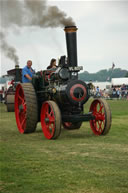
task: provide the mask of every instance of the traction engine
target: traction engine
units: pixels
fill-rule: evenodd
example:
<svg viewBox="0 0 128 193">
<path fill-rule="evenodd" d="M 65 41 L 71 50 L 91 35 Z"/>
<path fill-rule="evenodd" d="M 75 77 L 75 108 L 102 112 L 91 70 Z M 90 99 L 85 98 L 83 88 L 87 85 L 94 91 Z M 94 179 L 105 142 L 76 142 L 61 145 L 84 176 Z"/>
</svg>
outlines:
<svg viewBox="0 0 128 193">
<path fill-rule="evenodd" d="M 26 83 L 18 84 L 16 88 L 15 101 L 15 114 L 17 126 L 20 133 L 31 133 L 35 131 L 37 123 L 41 122 L 42 129 L 44 136 L 48 139 L 55 139 L 59 137 L 61 130 L 62 124 L 64 128 L 69 130 L 78 129 L 81 127 L 82 122 L 86 121 L 90 121 L 90 126 L 95 135 L 103 135 L 107 134 L 111 126 L 111 112 L 109 107 L 106 101 L 102 99 L 94 99 L 90 107 L 89 113 L 84 114 L 84 105 L 88 100 L 90 96 L 90 90 L 89 85 L 82 81 L 78 79 L 78 72 L 83 68 L 77 65 L 77 50 L 76 33 L 77 29 L 76 26 L 66 26 L 65 28 L 67 51 L 67 56 L 61 56 L 59 63 L 57 68 L 53 68 L 38 72 L 32 77 L 32 83 Z"/>
<path fill-rule="evenodd" d="M 20 81 L 21 83 L 21 73 L 22 69 L 18 67 L 20 66 L 19 65 L 15 65 L 15 68 L 8 71 L 7 72 L 8 75 L 12 77 L 12 79 L 10 83 L 10 86 L 7 90 L 5 96 L 5 102 L 7 109 L 8 112 L 14 112 L 14 104 L 15 94 L 16 86 Z"/>
</svg>

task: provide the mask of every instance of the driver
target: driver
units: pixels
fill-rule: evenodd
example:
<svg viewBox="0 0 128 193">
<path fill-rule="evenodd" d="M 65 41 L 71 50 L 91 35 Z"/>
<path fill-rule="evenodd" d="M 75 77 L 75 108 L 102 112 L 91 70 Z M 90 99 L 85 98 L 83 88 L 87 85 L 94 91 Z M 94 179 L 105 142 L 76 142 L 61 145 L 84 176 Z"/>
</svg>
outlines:
<svg viewBox="0 0 128 193">
<path fill-rule="evenodd" d="M 22 81 L 23 83 L 27 83 L 31 82 L 32 78 L 32 77 L 35 72 L 32 68 L 31 65 L 32 67 L 32 62 L 33 61 L 29 60 L 28 59 L 27 64 L 22 70 Z"/>
</svg>

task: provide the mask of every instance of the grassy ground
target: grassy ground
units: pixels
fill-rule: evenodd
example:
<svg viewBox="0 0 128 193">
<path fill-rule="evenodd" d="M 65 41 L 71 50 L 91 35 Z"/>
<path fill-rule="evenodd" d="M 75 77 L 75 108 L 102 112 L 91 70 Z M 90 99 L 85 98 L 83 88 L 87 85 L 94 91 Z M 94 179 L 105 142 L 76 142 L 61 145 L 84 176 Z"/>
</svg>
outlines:
<svg viewBox="0 0 128 193">
<path fill-rule="evenodd" d="M 0 158 L 1 162 L 1 174 L 0 191 L 3 193 L 128 193 L 128 101 L 118 101 L 114 100 L 108 102 L 111 108 L 113 117 L 111 130 L 107 136 L 94 136 L 90 128 L 89 123 L 83 123 L 83 124 L 80 130 L 68 131 L 63 129 L 61 135 L 58 139 L 53 141 L 45 139 L 42 132 L 40 124 L 38 124 L 36 133 L 23 135 L 18 132 L 15 120 L 14 113 L 7 113 L 4 105 L 0 104 L 0 115 L 1 149 L 1 154 Z M 85 110 L 88 111 L 90 100 L 85 106 Z"/>
</svg>

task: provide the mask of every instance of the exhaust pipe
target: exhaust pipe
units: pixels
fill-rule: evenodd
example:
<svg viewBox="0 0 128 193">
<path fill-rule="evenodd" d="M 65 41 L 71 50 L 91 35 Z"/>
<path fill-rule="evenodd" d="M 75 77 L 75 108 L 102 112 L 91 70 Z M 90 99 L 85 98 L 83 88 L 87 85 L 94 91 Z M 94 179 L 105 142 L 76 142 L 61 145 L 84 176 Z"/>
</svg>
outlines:
<svg viewBox="0 0 128 193">
<path fill-rule="evenodd" d="M 15 64 L 15 82 L 19 82 L 20 80 L 20 71 L 18 63 L 16 66 Z"/>
<path fill-rule="evenodd" d="M 76 38 L 77 39 L 76 35 L 77 27 L 75 26 L 65 26 L 65 29 L 64 29 L 66 37 L 67 52 L 68 60 L 68 65 L 69 67 L 73 67 L 77 66 L 77 42 Z"/>
</svg>

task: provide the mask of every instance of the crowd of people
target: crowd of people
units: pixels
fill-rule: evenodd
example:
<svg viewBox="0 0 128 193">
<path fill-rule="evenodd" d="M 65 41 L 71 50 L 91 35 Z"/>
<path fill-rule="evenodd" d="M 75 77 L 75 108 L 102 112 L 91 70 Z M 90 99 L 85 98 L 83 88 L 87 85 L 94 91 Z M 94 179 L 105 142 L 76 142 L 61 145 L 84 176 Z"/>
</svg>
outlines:
<svg viewBox="0 0 128 193">
<path fill-rule="evenodd" d="M 100 97 L 108 99 L 114 99 L 112 98 L 123 99 L 127 99 L 128 101 L 128 86 L 127 86 L 124 84 L 120 86 L 113 86 L 109 89 L 103 89 L 103 90 L 99 88 L 99 86 L 93 88 L 92 91 L 92 95 L 95 97 Z"/>
<path fill-rule="evenodd" d="M 121 98 L 119 99 L 124 98 L 128 98 L 128 86 L 127 86 L 124 84 L 119 87 L 112 87 L 112 98 Z"/>
</svg>

